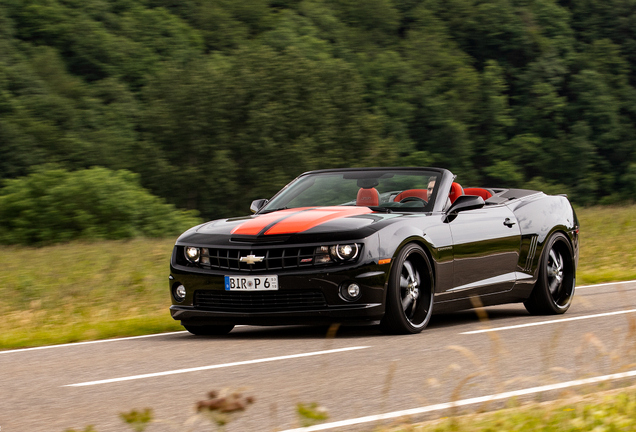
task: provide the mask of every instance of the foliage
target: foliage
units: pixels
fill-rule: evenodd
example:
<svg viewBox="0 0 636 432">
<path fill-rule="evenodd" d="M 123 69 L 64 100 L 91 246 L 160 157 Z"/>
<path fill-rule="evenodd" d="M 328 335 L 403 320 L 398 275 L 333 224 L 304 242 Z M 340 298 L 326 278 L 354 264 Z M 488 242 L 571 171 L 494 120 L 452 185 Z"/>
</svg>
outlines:
<svg viewBox="0 0 636 432">
<path fill-rule="evenodd" d="M 428 424 L 412 425 L 381 430 L 387 432 L 439 432 L 454 431 L 458 432 L 523 431 L 554 432 L 597 431 L 636 431 L 636 393 L 632 387 L 618 392 L 592 394 L 574 399 L 553 401 L 548 404 L 539 404 L 535 403 L 524 406 L 479 414 L 473 414 L 436 421 Z"/>
<path fill-rule="evenodd" d="M 251 199 L 269 197 L 302 171 L 317 168 L 384 165 L 433 165 L 451 168 L 463 185 L 542 187 L 565 192 L 579 205 L 625 202 L 636 193 L 636 13 L 631 0 L 370 0 L 366 2 L 323 0 L 239 0 L 189 1 L 145 0 L 72 2 L 60 0 L 9 1 L 0 4 L 0 180 L 27 176 L 33 167 L 50 161 L 71 172 L 95 166 L 138 173 L 140 183 L 172 205 L 199 210 L 204 217 L 213 218 L 246 213 Z"/>
<path fill-rule="evenodd" d="M 153 410 L 149 408 L 146 408 L 142 411 L 138 411 L 134 409 L 127 413 L 120 413 L 120 418 L 127 424 L 136 432 L 143 432 L 147 428 L 149 424 L 153 419 Z"/>
<path fill-rule="evenodd" d="M 409 423 L 408 419 L 399 426 L 373 428 L 377 432 L 464 432 L 521 431 L 559 432 L 598 431 L 636 431 L 636 391 L 634 386 L 617 390 L 598 392 L 592 392 L 585 395 L 558 399 L 542 403 L 528 403 L 519 406 L 517 401 L 511 400 L 507 403 L 511 408 L 482 412 L 473 412 L 460 416 L 446 417 L 422 423 Z M 137 423 L 140 417 L 143 428 L 134 430 L 143 431 L 152 416 L 150 409 L 146 409 L 143 414 L 134 410 L 130 413 L 120 416 L 135 419 L 132 423 Z M 96 432 L 92 426 L 88 426 L 83 432 Z M 311 409 L 315 409 L 318 405 L 312 402 Z M 65 432 L 76 432 L 73 428 Z M 303 409 L 308 408 L 308 405 L 303 405 Z M 190 419 L 186 423 L 192 424 Z"/>
<path fill-rule="evenodd" d="M 198 222 L 193 212 L 178 211 L 140 187 L 138 175 L 124 170 L 114 172 L 104 168 L 97 167 L 90 169 L 71 172 L 61 169 L 43 169 L 25 177 L 5 181 L 5 185 L 0 191 L 0 244 L 42 244 L 68 241 L 75 239 L 121 239 L 139 236 L 158 237 L 180 233 Z"/>
<path fill-rule="evenodd" d="M 302 403 L 298 403 L 296 407 L 296 412 L 302 426 L 305 427 L 311 426 L 326 420 L 330 417 L 329 416 L 327 410 L 322 406 L 315 402 L 306 404 Z"/>
<path fill-rule="evenodd" d="M 227 425 L 238 417 L 244 414 L 245 410 L 256 400 L 253 396 L 244 396 L 239 389 L 225 388 L 219 391 L 213 390 L 208 393 L 208 399 L 197 402 L 195 407 L 197 413 L 201 414 L 215 424 L 218 430 L 224 430 Z"/>
</svg>

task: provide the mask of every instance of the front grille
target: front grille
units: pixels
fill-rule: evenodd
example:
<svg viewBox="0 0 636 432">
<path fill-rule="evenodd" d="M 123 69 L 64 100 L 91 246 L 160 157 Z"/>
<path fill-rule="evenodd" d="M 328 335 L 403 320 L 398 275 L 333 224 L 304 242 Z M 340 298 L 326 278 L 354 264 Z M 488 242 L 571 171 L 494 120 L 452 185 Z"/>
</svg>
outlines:
<svg viewBox="0 0 636 432">
<path fill-rule="evenodd" d="M 249 272 L 254 271 L 263 271 L 289 269 L 311 267 L 315 265 L 315 251 L 316 247 L 293 247 L 291 248 L 276 248 L 260 250 L 209 248 L 210 268 L 215 269 L 225 269 Z M 263 257 L 263 261 L 252 264 L 240 261 L 240 258 L 249 256 L 252 255 L 259 257 Z M 202 264 L 204 268 L 208 266 Z"/>
<path fill-rule="evenodd" d="M 198 308 L 227 312 L 269 312 L 293 310 L 305 310 L 323 307 L 327 305 L 326 301 L 322 292 L 317 290 L 296 290 L 269 292 L 232 292 L 213 290 L 199 290 L 194 292 L 194 306 Z"/>
</svg>

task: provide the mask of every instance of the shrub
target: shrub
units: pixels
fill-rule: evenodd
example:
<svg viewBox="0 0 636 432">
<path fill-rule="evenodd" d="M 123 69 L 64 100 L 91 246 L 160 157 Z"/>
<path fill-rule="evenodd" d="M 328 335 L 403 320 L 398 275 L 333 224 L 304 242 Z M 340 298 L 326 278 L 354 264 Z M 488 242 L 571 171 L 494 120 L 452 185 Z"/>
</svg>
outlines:
<svg viewBox="0 0 636 432">
<path fill-rule="evenodd" d="M 64 242 L 76 239 L 121 239 L 137 237 L 159 237 L 175 235 L 200 222 L 196 211 L 182 211 L 151 194 L 139 184 L 139 175 L 125 170 L 113 171 L 100 167 L 71 172 L 61 169 L 44 169 L 25 177 L 5 181 L 4 186 L 0 191 L 0 243 L 11 244 L 38 245 Z"/>
</svg>

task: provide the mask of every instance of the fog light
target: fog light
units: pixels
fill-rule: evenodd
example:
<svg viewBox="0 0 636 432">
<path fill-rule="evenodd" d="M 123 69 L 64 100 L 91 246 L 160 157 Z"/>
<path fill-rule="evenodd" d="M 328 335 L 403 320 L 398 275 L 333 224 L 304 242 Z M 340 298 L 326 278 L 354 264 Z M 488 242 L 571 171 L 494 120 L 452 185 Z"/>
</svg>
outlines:
<svg viewBox="0 0 636 432">
<path fill-rule="evenodd" d="M 181 302 L 185 299 L 186 295 L 186 290 L 184 286 L 180 284 L 174 289 L 174 296 L 177 301 Z"/>
<path fill-rule="evenodd" d="M 358 284 L 354 283 L 346 283 L 341 286 L 340 291 L 340 296 L 346 301 L 350 301 L 350 302 L 358 300 L 361 296 L 361 289 Z"/>
</svg>

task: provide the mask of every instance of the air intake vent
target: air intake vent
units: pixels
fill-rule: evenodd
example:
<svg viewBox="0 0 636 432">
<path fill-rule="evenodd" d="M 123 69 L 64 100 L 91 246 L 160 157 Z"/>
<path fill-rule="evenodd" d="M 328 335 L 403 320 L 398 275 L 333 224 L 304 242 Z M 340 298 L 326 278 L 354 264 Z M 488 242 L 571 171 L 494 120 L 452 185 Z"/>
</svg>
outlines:
<svg viewBox="0 0 636 432">
<path fill-rule="evenodd" d="M 529 272 L 532 270 L 532 266 L 537 247 L 538 241 L 538 236 L 535 235 L 531 237 L 531 238 L 525 265 L 522 271 Z"/>
<path fill-rule="evenodd" d="M 315 290 L 295 290 L 271 292 L 232 292 L 213 290 L 199 290 L 194 292 L 194 305 L 196 308 L 226 312 L 271 312 L 293 310 L 306 310 L 326 307 L 327 303 L 322 292 Z"/>
</svg>

